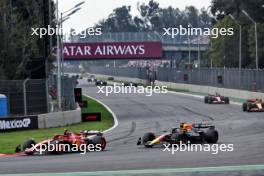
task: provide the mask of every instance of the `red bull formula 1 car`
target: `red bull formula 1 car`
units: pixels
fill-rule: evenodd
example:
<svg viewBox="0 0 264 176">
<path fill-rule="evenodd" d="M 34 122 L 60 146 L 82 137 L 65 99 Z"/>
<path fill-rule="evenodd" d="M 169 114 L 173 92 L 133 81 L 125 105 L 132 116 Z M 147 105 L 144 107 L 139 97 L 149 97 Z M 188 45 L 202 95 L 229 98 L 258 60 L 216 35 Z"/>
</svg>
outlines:
<svg viewBox="0 0 264 176">
<path fill-rule="evenodd" d="M 217 93 L 214 95 L 210 95 L 209 93 L 209 95 L 204 97 L 204 102 L 210 104 L 229 104 L 229 97 L 221 96 L 221 95 Z"/>
<path fill-rule="evenodd" d="M 213 125 L 201 123 L 196 123 L 192 124 L 186 123 L 182 123 L 181 122 L 180 127 L 174 128 L 169 132 L 165 132 L 164 134 L 158 135 L 157 136 L 153 133 L 152 132 L 144 134 L 144 136 L 143 137 L 138 139 L 137 145 L 142 145 L 142 143 L 145 147 L 150 148 L 154 146 L 155 145 L 159 145 L 165 143 L 173 144 L 177 144 L 181 142 L 184 143 L 190 142 L 191 143 L 205 143 L 203 142 L 212 143 L 217 143 L 218 139 L 218 132 Z"/>
<path fill-rule="evenodd" d="M 65 130 L 64 134 L 55 135 L 53 138 L 47 139 L 37 143 L 32 139 L 26 141 L 23 145 L 23 150 L 26 155 L 41 154 L 57 154 L 71 152 L 83 151 L 83 149 L 87 149 L 87 146 L 90 145 L 90 150 L 94 145 L 94 151 L 102 151 L 105 149 L 106 145 L 106 141 L 101 132 L 97 131 L 92 131 L 86 130 L 79 133 L 75 133 L 68 131 L 70 130 Z"/>
<path fill-rule="evenodd" d="M 243 111 L 252 112 L 264 112 L 264 104 L 262 100 L 263 99 L 248 99 L 247 101 L 243 103 L 242 107 Z"/>
</svg>

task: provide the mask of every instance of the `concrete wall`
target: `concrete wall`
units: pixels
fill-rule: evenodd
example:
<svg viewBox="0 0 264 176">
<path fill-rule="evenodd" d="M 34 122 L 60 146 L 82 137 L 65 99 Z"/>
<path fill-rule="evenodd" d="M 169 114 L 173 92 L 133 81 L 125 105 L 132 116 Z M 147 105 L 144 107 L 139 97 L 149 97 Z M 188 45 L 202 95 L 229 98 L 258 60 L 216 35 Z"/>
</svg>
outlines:
<svg viewBox="0 0 264 176">
<path fill-rule="evenodd" d="M 262 98 L 264 101 L 264 93 L 247 91 L 243 90 L 231 89 L 222 88 L 209 86 L 204 86 L 189 84 L 185 84 L 168 82 L 156 81 L 156 85 L 163 86 L 167 86 L 168 88 L 185 90 L 188 91 L 202 93 L 209 94 L 213 94 L 216 92 L 217 92 L 222 95 L 225 96 L 236 98 L 246 99 L 255 98 Z M 122 77 L 118 77 L 114 76 L 115 80 L 120 81 L 128 82 L 130 81 L 132 82 L 143 83 L 143 84 L 147 81 L 142 79 L 134 78 Z M 105 78 L 106 79 L 111 76 L 106 75 L 102 75 L 96 74 L 97 77 Z"/>
<path fill-rule="evenodd" d="M 38 124 L 39 128 L 43 128 L 60 127 L 65 126 L 73 124 L 79 123 L 82 121 L 81 116 L 81 110 L 82 109 L 78 108 L 76 110 L 60 112 L 56 112 L 52 113 L 42 114 L 38 115 Z"/>
</svg>

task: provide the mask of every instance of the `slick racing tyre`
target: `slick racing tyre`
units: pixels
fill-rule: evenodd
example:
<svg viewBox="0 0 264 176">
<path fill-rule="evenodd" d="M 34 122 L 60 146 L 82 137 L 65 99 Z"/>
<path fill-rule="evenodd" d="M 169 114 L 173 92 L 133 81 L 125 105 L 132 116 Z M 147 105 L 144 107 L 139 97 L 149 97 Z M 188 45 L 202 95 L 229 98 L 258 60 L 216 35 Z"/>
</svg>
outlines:
<svg viewBox="0 0 264 176">
<path fill-rule="evenodd" d="M 247 103 L 243 103 L 242 108 L 243 111 L 247 111 Z"/>
<path fill-rule="evenodd" d="M 217 143 L 219 137 L 218 132 L 217 130 L 213 129 L 208 129 L 204 134 L 204 140 L 208 143 Z"/>
<path fill-rule="evenodd" d="M 103 151 L 105 149 L 106 145 L 106 141 L 104 137 L 100 136 L 95 136 L 91 141 L 91 142 L 93 145 L 97 145 L 100 144 L 100 146 L 101 150 L 99 151 Z"/>
<path fill-rule="evenodd" d="M 207 105 L 208 101 L 208 97 L 207 95 L 204 99 L 204 103 L 206 103 Z"/>
<path fill-rule="evenodd" d="M 144 145 L 146 145 L 144 146 L 149 148 L 153 146 L 149 145 L 148 146 L 148 142 L 149 142 L 155 139 L 155 137 L 154 133 L 146 133 L 143 137 L 143 142 L 142 140 L 143 144 Z"/>
<path fill-rule="evenodd" d="M 224 100 L 225 104 L 229 104 L 230 102 L 228 97 L 224 97 L 226 98 Z"/>
<path fill-rule="evenodd" d="M 29 148 L 32 148 L 32 145 L 35 145 L 37 143 L 33 140 L 31 139 L 26 141 L 25 141 L 23 145 L 23 149 L 22 147 L 23 151 L 24 151 Z"/>
</svg>

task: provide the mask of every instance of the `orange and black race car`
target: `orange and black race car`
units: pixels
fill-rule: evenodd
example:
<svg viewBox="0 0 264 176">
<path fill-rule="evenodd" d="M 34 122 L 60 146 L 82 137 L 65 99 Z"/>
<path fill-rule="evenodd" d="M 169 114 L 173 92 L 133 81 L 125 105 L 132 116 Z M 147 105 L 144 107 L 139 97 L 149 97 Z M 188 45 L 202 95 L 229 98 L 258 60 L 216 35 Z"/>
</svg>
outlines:
<svg viewBox="0 0 264 176">
<path fill-rule="evenodd" d="M 247 101 L 243 103 L 242 107 L 243 111 L 252 112 L 264 112 L 264 104 L 262 100 L 263 99 L 248 99 Z"/>
<path fill-rule="evenodd" d="M 80 151 L 84 149 L 84 148 L 87 149 L 87 146 L 90 145 L 90 150 L 92 147 L 91 145 L 95 146 L 94 147 L 94 151 L 102 151 L 105 149 L 106 145 L 106 141 L 101 132 L 97 131 L 92 131 L 86 130 L 79 133 L 75 133 L 68 131 L 70 130 L 65 130 L 63 134 L 56 135 L 52 138 L 44 140 L 38 143 L 37 143 L 32 139 L 26 141 L 23 145 L 23 150 L 26 155 L 41 154 L 58 154 L 63 153 Z"/>
<path fill-rule="evenodd" d="M 153 133 L 152 132 L 144 134 L 144 136 L 143 137 L 138 139 L 137 145 L 139 145 L 143 144 L 145 147 L 150 148 L 154 146 L 155 145 L 159 145 L 165 143 L 173 144 L 177 144 L 181 142 L 184 143 L 190 142 L 191 143 L 205 143 L 203 142 L 212 143 L 217 143 L 218 139 L 218 132 L 213 125 L 209 124 L 201 123 L 196 123 L 192 124 L 188 123 L 182 123 L 181 122 L 180 127 L 174 128 L 170 132 L 166 132 L 163 134 L 157 136 Z"/>
<path fill-rule="evenodd" d="M 210 95 L 209 93 L 209 95 L 204 97 L 204 102 L 210 104 L 229 104 L 229 97 L 221 96 L 221 95 L 217 93 L 214 95 Z"/>
</svg>

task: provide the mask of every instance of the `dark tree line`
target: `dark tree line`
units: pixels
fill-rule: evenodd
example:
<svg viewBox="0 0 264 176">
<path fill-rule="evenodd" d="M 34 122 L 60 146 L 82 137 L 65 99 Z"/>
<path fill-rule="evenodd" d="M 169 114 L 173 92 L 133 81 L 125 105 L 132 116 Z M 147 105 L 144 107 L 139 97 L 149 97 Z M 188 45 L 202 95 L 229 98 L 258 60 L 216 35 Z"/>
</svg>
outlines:
<svg viewBox="0 0 264 176">
<path fill-rule="evenodd" d="M 49 51 L 48 40 L 47 38 L 41 39 L 37 36 L 31 36 L 32 31 L 31 28 L 37 28 L 44 27 L 48 25 L 48 16 L 49 12 L 48 5 L 48 1 L 44 0 L 0 0 L 0 36 L 1 40 L 0 45 L 0 79 L 22 79 L 36 77 L 45 77 L 45 62 L 49 57 Z M 54 6 L 52 3 L 53 7 L 52 12 L 54 12 Z M 52 16 L 53 20 L 54 18 L 53 14 Z"/>
<path fill-rule="evenodd" d="M 213 23 L 217 27 L 233 27 L 235 30 L 235 35 L 231 37 L 220 37 L 216 39 L 211 40 L 212 48 L 207 52 L 208 64 L 212 58 L 213 66 L 224 67 L 222 66 L 231 67 L 238 67 L 239 61 L 239 28 L 237 24 L 229 17 L 230 14 L 235 17 L 236 21 L 242 26 L 242 68 L 256 68 L 255 51 L 255 40 L 254 25 L 246 16 L 241 10 L 245 10 L 257 23 L 258 42 L 259 68 L 264 68 L 264 7 L 263 9 L 264 1 L 262 0 L 212 0 L 211 11 L 214 17 Z"/>
</svg>

